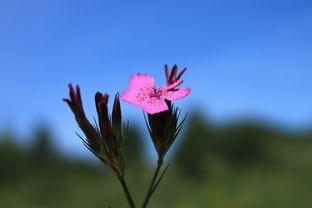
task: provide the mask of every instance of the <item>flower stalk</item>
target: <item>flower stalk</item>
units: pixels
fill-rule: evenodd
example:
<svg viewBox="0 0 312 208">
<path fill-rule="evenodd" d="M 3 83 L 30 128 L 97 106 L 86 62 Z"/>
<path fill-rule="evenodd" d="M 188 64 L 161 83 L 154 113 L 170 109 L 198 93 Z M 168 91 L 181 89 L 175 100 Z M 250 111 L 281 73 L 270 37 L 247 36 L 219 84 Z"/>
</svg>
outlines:
<svg viewBox="0 0 312 208">
<path fill-rule="evenodd" d="M 156 188 L 155 186 L 156 180 L 158 177 L 159 172 L 163 164 L 163 161 L 158 160 L 156 169 L 155 170 L 153 177 L 151 181 L 145 197 L 142 205 L 142 208 L 146 208 L 150 199 Z"/>
<path fill-rule="evenodd" d="M 128 203 L 130 208 L 135 208 L 135 204 L 134 203 L 131 195 L 125 180 L 124 177 L 119 177 L 118 175 L 118 179 L 123 189 L 125 197 L 126 197 Z"/>
</svg>

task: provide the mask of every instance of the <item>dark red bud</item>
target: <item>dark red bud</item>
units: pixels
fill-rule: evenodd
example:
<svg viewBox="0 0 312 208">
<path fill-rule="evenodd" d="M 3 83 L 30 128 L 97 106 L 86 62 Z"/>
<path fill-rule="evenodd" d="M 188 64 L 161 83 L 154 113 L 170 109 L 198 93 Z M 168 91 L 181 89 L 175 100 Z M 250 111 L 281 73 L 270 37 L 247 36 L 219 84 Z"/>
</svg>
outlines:
<svg viewBox="0 0 312 208">
<path fill-rule="evenodd" d="M 178 69 L 177 65 L 175 64 L 172 69 L 170 74 L 169 79 L 170 84 L 174 83 L 176 80 L 177 69 Z"/>
<path fill-rule="evenodd" d="M 122 122 L 121 111 L 120 103 L 119 99 L 119 95 L 118 92 L 115 96 L 114 104 L 112 114 L 112 124 L 113 130 L 121 129 Z"/>
<path fill-rule="evenodd" d="M 96 107 L 98 116 L 99 125 L 101 133 L 104 138 L 108 138 L 111 137 L 111 126 L 108 114 L 108 109 L 107 105 L 109 97 L 109 95 L 108 94 L 102 95 L 102 93 L 98 92 L 97 92 L 95 96 Z"/>
</svg>

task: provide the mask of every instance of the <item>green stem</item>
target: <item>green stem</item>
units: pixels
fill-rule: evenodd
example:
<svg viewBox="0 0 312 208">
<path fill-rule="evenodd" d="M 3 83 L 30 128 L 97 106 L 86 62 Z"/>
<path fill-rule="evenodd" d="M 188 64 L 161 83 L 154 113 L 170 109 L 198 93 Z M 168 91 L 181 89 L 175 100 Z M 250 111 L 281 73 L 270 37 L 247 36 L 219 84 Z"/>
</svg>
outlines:
<svg viewBox="0 0 312 208">
<path fill-rule="evenodd" d="M 157 167 L 155 171 L 152 179 L 147 192 L 143 203 L 142 206 L 142 208 L 146 208 L 147 205 L 154 191 L 155 183 L 157 178 L 162 165 L 163 165 L 163 160 L 158 160 Z"/>
<path fill-rule="evenodd" d="M 118 178 L 122 187 L 126 198 L 128 202 L 130 208 L 135 208 L 135 206 L 130 193 L 125 180 L 123 176 L 121 177 L 118 176 Z"/>
</svg>

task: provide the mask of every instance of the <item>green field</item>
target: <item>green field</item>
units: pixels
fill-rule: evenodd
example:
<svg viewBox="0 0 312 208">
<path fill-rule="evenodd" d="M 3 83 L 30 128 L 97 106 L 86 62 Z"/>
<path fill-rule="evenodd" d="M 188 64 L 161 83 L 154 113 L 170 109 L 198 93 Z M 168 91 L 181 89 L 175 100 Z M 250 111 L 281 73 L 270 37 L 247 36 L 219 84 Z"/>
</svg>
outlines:
<svg viewBox="0 0 312 208">
<path fill-rule="evenodd" d="M 217 126 L 196 117 L 192 117 L 172 154 L 166 161 L 170 161 L 170 166 L 163 180 L 150 201 L 149 207 L 154 208 L 164 207 L 177 208 L 199 207 L 218 208 L 236 207 L 241 208 L 310 208 L 312 204 L 312 137 L 311 131 L 289 131 L 273 128 L 260 122 L 237 122 L 230 124 Z M 12 135 L 2 135 L 0 146 L 0 201 L 1 207 L 12 208 L 78 208 L 93 207 L 114 208 L 127 207 L 127 203 L 123 197 L 121 188 L 112 172 L 99 163 L 65 157 L 58 153 L 50 143 L 49 133 L 43 131 L 33 138 L 33 143 L 26 148 L 17 145 Z M 138 208 L 142 201 L 149 181 L 153 173 L 152 162 L 146 162 L 141 153 L 140 144 L 138 140 L 133 144 L 129 144 L 126 168 L 126 178 Z M 131 137 L 135 138 L 138 133 L 133 130 Z"/>
</svg>

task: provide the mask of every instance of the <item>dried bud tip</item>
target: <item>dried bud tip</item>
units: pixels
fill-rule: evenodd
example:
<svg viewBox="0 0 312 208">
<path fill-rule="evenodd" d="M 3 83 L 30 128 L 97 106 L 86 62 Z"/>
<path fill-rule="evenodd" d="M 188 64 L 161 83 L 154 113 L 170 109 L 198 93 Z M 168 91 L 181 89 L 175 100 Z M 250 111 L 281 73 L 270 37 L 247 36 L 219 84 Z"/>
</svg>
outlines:
<svg viewBox="0 0 312 208">
<path fill-rule="evenodd" d="M 175 64 L 172 69 L 170 75 L 169 80 L 170 82 L 176 79 L 177 69 L 178 68 L 176 64 Z"/>
<path fill-rule="evenodd" d="M 188 68 L 184 68 L 178 75 L 176 78 L 176 80 L 179 80 L 183 74 L 187 69 Z"/>
<path fill-rule="evenodd" d="M 166 63 L 164 67 L 165 71 L 166 79 L 168 82 L 169 78 L 169 71 L 168 66 Z"/>
</svg>

